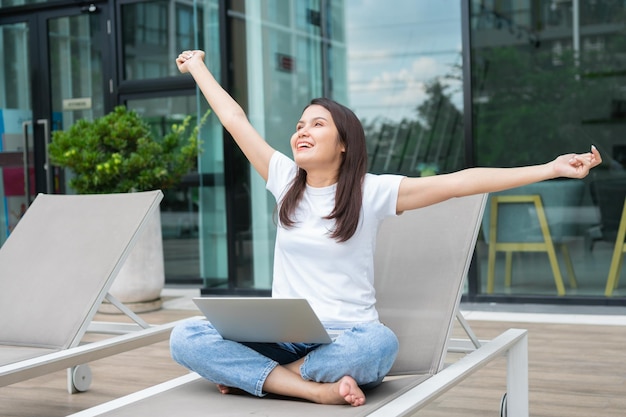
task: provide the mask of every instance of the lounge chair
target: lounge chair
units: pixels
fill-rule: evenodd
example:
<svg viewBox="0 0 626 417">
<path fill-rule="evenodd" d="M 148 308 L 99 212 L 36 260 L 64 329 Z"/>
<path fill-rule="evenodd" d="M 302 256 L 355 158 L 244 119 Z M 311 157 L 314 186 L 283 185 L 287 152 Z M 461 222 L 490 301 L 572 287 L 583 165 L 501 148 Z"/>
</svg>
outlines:
<svg viewBox="0 0 626 417">
<path fill-rule="evenodd" d="M 244 395 L 220 395 L 213 384 L 192 373 L 77 413 L 72 417 L 101 416 L 149 416 L 182 415 L 189 417 L 210 415 L 217 416 L 260 415 L 283 416 L 391 416 L 410 415 L 495 358 L 508 355 L 507 393 L 502 412 L 514 417 L 528 417 L 527 330 L 511 329 L 489 342 L 478 341 L 458 312 L 465 277 L 471 261 L 486 197 L 481 195 L 452 200 L 386 220 L 378 236 L 376 260 L 378 307 L 382 321 L 396 332 L 400 341 L 400 353 L 388 378 L 379 386 L 367 393 L 367 403 L 360 407 L 322 405 L 270 396 L 260 398 Z M 449 340 L 456 316 L 471 335 L 470 340 Z M 448 350 L 468 353 L 448 367 L 444 364 Z"/>
<path fill-rule="evenodd" d="M 137 193 L 102 195 L 38 195 L 0 250 L 0 387 L 68 368 L 68 391 L 73 392 L 86 390 L 91 380 L 89 368 L 82 365 L 88 362 L 166 339 L 176 322 L 152 327 L 110 295 L 108 291 L 139 235 L 148 216 L 158 208 L 163 195 L 160 191 Z M 105 297 L 133 319 L 136 323 L 92 323 L 93 318 Z M 78 346 L 88 329 L 117 335 L 103 340 Z"/>
</svg>

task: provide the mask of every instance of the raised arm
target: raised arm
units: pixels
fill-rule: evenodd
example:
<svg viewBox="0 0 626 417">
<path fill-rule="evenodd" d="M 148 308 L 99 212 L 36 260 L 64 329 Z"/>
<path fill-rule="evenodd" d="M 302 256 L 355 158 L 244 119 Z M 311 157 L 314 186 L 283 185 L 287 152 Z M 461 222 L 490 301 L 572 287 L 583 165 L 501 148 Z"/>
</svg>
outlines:
<svg viewBox="0 0 626 417">
<path fill-rule="evenodd" d="M 241 106 L 225 91 L 209 71 L 204 62 L 205 52 L 198 50 L 194 51 L 185 51 L 177 57 L 176 62 L 179 70 L 183 73 L 190 72 L 206 99 L 209 105 L 227 131 L 232 135 L 235 141 L 249 161 L 262 177 L 267 180 L 270 158 L 275 151 L 254 128 L 249 121 Z"/>
<path fill-rule="evenodd" d="M 558 177 L 583 178 L 588 174 L 590 169 L 600 164 L 602 160 L 598 151 L 593 145 L 590 153 L 561 155 L 551 162 L 540 165 L 510 168 L 471 168 L 448 174 L 426 177 L 406 178 L 401 181 L 398 197 L 397 208 L 398 213 L 409 210 L 427 206 L 455 197 L 491 192 L 496 192 Z"/>
</svg>

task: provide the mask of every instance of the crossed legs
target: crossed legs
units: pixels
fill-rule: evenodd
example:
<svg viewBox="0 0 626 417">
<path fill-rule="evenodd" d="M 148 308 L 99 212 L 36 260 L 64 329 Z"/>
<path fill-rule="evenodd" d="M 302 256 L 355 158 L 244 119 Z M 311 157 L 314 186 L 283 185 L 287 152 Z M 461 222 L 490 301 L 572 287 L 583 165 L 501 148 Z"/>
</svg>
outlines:
<svg viewBox="0 0 626 417">
<path fill-rule="evenodd" d="M 263 385 L 263 391 L 268 393 L 305 399 L 320 404 L 349 404 L 353 406 L 359 406 L 365 404 L 365 395 L 354 379 L 349 376 L 342 377 L 339 381 L 332 383 L 326 383 L 309 381 L 302 378 L 298 369 L 304 360 L 303 358 L 285 366 L 279 365 L 268 375 Z M 218 384 L 218 390 L 223 394 L 236 393 L 239 389 L 233 388 Z"/>
<path fill-rule="evenodd" d="M 233 393 L 237 388 L 260 397 L 268 393 L 305 399 L 316 403 L 361 405 L 365 403 L 364 386 L 369 387 L 379 384 L 393 363 L 398 349 L 397 338 L 389 329 L 378 323 L 368 323 L 348 329 L 332 343 L 327 345 L 279 344 L 243 344 L 225 340 L 205 321 L 194 321 L 175 328 L 170 339 L 172 356 L 179 363 L 218 385 L 221 393 Z"/>
</svg>

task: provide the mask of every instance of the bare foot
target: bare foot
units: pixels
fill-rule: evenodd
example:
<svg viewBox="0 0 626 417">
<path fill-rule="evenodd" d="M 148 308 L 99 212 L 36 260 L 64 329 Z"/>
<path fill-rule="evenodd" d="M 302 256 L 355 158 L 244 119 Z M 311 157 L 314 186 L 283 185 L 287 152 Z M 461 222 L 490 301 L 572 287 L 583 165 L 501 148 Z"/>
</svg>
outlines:
<svg viewBox="0 0 626 417">
<path fill-rule="evenodd" d="M 263 386 L 263 391 L 269 393 L 285 396 L 299 398 L 322 404 L 327 404 L 360 406 L 365 403 L 365 395 L 353 378 L 349 376 L 345 376 L 333 383 L 325 383 L 306 380 L 292 370 L 285 366 L 276 366 L 268 375 Z"/>
<path fill-rule="evenodd" d="M 321 403 L 332 404 L 342 404 L 346 403 L 356 407 L 365 404 L 365 395 L 353 378 L 349 376 L 343 376 L 340 380 L 333 384 L 329 384 L 329 394 L 327 398 L 322 399 Z"/>
<path fill-rule="evenodd" d="M 222 394 L 234 394 L 238 395 L 246 393 L 244 391 L 238 388 L 229 387 L 221 384 L 217 384 L 218 391 Z"/>
</svg>

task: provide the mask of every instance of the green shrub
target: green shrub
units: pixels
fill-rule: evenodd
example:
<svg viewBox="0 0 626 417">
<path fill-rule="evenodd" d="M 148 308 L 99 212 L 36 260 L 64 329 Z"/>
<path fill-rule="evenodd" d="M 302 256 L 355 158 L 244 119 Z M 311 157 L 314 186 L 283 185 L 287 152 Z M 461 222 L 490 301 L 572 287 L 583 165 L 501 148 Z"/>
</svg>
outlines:
<svg viewBox="0 0 626 417">
<path fill-rule="evenodd" d="M 68 183 L 78 194 L 115 193 L 166 189 L 177 184 L 186 173 L 195 166 L 199 149 L 198 131 L 207 118 L 209 111 L 204 115 L 197 126 L 190 126 L 192 117 L 188 116 L 179 124 L 174 124 L 169 132 L 161 138 L 153 137 L 149 125 L 134 111 L 118 106 L 110 113 L 92 121 L 80 120 L 65 131 L 55 131 L 49 147 L 49 156 L 52 164 L 71 169 L 74 175 Z"/>
</svg>

